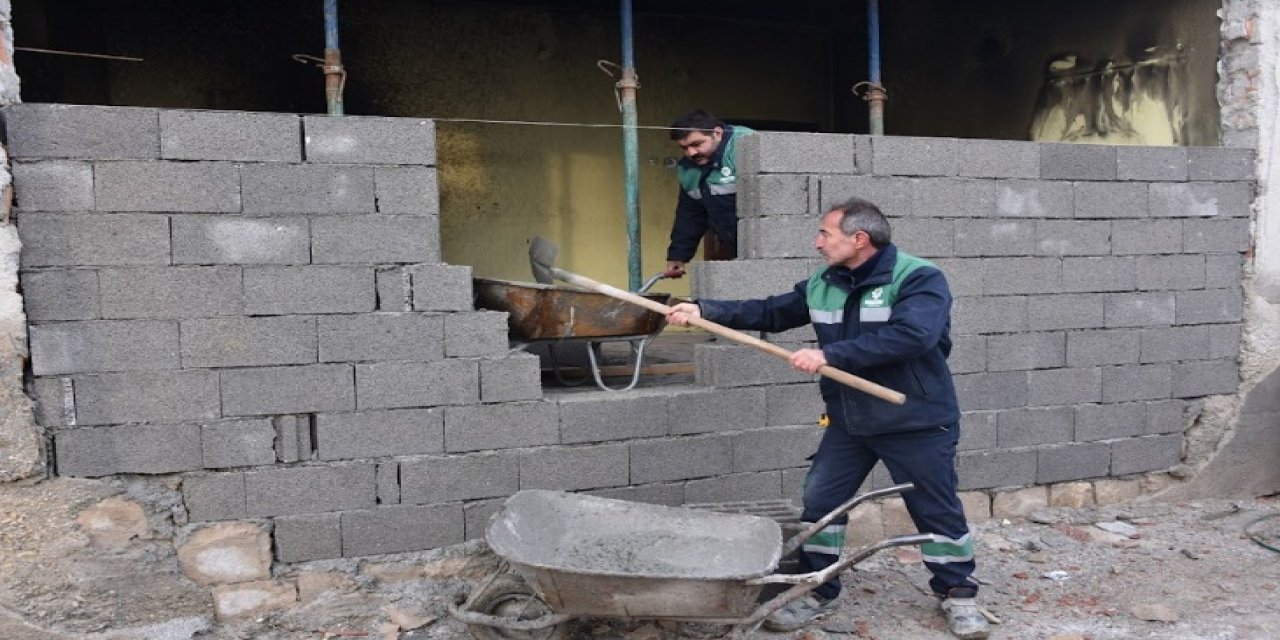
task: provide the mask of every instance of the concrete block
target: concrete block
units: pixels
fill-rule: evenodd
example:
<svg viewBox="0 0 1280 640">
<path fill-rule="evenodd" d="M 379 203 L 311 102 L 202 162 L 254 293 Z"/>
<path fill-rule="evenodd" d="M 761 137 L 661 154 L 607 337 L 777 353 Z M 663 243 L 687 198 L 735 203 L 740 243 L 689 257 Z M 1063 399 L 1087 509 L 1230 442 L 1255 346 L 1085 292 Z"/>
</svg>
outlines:
<svg viewBox="0 0 1280 640">
<path fill-rule="evenodd" d="M 1048 407 L 1044 408 L 1025 408 L 1000 411 L 997 415 L 997 446 L 1004 448 L 1071 442 L 1074 436 L 1074 409 L 1070 407 Z"/>
<path fill-rule="evenodd" d="M 24 307 L 27 319 L 31 322 L 66 320 L 88 320 L 101 318 L 98 272 L 90 269 L 56 269 L 55 270 L 25 271 L 20 274 Z"/>
<path fill-rule="evenodd" d="M 1117 153 L 1115 147 L 1106 145 L 1059 143 L 1041 143 L 1040 148 L 1040 178 L 1057 180 L 1115 180 L 1117 176 Z"/>
<path fill-rule="evenodd" d="M 774 423 L 768 422 L 771 416 L 767 408 L 766 391 L 773 390 L 762 388 L 727 388 L 723 389 L 698 389 L 671 395 L 667 404 L 667 424 L 672 435 L 681 435 L 719 431 L 755 429 Z M 781 404 L 786 393 L 794 387 L 783 387 L 776 399 Z M 802 423 L 812 423 L 816 418 L 816 414 L 810 414 Z M 816 388 L 806 386 L 803 390 L 816 396 Z M 780 405 L 779 412 L 785 411 Z M 780 424 L 797 424 L 789 422 Z"/>
<path fill-rule="evenodd" d="M 465 503 L 464 508 L 464 527 L 466 540 L 483 539 L 494 514 L 498 512 L 504 504 L 505 500 L 487 500 Z"/>
<path fill-rule="evenodd" d="M 1122 257 L 1067 257 L 1062 260 L 1061 292 L 1071 293 L 1121 291 L 1130 291 L 1136 288 L 1136 258 Z"/>
<path fill-rule="evenodd" d="M 38 157 L 94 159 L 157 158 L 159 154 L 159 128 L 157 110 L 146 108 L 108 107 L 80 105 L 26 103 L 9 105 L 3 109 L 9 156 L 13 158 L 33 158 Z"/>
<path fill-rule="evenodd" d="M 343 557 L 356 557 L 380 554 L 427 550 L 459 543 L 464 540 L 464 514 L 462 504 L 427 506 L 392 506 L 366 511 L 342 513 Z"/>
<path fill-rule="evenodd" d="M 737 433 L 730 436 L 732 447 L 732 471 L 737 472 L 751 472 L 803 467 L 808 465 L 807 457 L 816 451 L 824 433 L 821 427 L 811 425 L 775 427 Z"/>
<path fill-rule="evenodd" d="M 176 425 L 136 425 L 59 430 L 54 434 L 57 474 L 62 476 L 85 477 L 96 477 L 126 473 L 161 474 L 195 470 L 201 467 L 200 439 L 199 426 L 190 424 Z"/>
<path fill-rule="evenodd" d="M 998 409 L 1020 407 L 1027 404 L 1028 394 L 1027 372 L 1023 371 L 1014 372 L 961 374 L 953 376 L 961 407 L 966 410 Z"/>
<path fill-rule="evenodd" d="M 479 383 L 481 402 L 505 402 L 525 400 L 537 400 L 542 398 L 540 359 L 535 355 L 524 353 L 508 355 L 501 359 L 485 359 L 480 361 Z"/>
<path fill-rule="evenodd" d="M 584 492 L 589 495 L 595 495 L 601 497 L 668 506 L 680 506 L 685 504 L 684 493 L 685 483 L 665 483 L 640 486 L 635 486 Z"/>
<path fill-rule="evenodd" d="M 342 543 L 341 516 L 337 513 L 325 513 L 282 517 L 274 519 L 274 530 L 273 534 L 276 559 L 281 562 L 299 562 L 337 558 L 342 557 Z"/>
<path fill-rule="evenodd" d="M 189 521 L 194 522 L 240 519 L 246 517 L 246 503 L 244 475 L 240 473 L 219 473 L 186 475 L 182 477 L 181 490 Z"/>
<path fill-rule="evenodd" d="M 362 215 L 317 216 L 311 222 L 312 262 L 317 264 L 328 263 L 408 263 L 437 262 L 440 257 L 439 226 L 435 219 L 428 217 L 362 214 Z"/>
<path fill-rule="evenodd" d="M 1146 365 L 1132 365 L 1104 368 L 1102 378 L 1102 402 L 1112 403 L 1139 400 L 1158 400 L 1171 398 L 1173 386 L 1173 370 L 1169 364 L 1148 364 Z"/>
<path fill-rule="evenodd" d="M 1000 180 L 995 185 L 995 216 L 1003 218 L 1070 218 L 1074 216 L 1074 189 L 1071 183 L 1065 182 L 1030 180 Z"/>
<path fill-rule="evenodd" d="M 239 212 L 241 208 L 240 179 L 240 167 L 236 164 L 211 162 L 122 161 L 94 163 L 94 186 L 95 208 L 99 211 L 146 212 Z"/>
<path fill-rule="evenodd" d="M 187 111 L 166 109 L 159 112 L 160 156 L 166 159 L 191 160 L 219 160 L 253 162 L 301 162 L 301 119 L 295 114 L 215 111 Z"/>
<path fill-rule="evenodd" d="M 1117 178 L 1121 180 L 1185 182 L 1188 178 L 1188 150 L 1184 147 L 1168 147 L 1120 146 L 1116 148 L 1118 165 Z"/>
<path fill-rule="evenodd" d="M 169 220 L 162 216 L 124 214 L 120 215 L 71 215 L 47 213 L 23 213 L 16 218 L 22 243 L 21 264 L 23 268 L 51 266 L 142 265 L 164 265 L 170 262 Z"/>
<path fill-rule="evenodd" d="M 435 457 L 402 461 L 400 470 L 401 486 L 401 501 L 405 504 L 428 504 L 505 496 L 515 493 L 520 487 L 519 455 L 513 452 L 500 452 L 457 456 Z"/>
<path fill-rule="evenodd" d="M 318 456 L 320 460 L 334 460 L 439 453 L 443 451 L 443 411 L 438 409 L 404 409 L 383 411 L 365 411 L 350 413 L 320 413 L 315 416 L 315 433 Z"/>
<path fill-rule="evenodd" d="M 445 354 L 449 357 L 487 357 L 503 355 L 508 351 L 507 312 L 478 311 L 449 314 L 444 316 Z"/>
<path fill-rule="evenodd" d="M 1040 173 L 1040 145 L 1023 141 L 966 139 L 956 141 L 955 149 L 959 175 L 963 176 L 995 178 L 1038 178 Z"/>
<path fill-rule="evenodd" d="M 745 239 L 746 257 L 757 258 L 804 258 L 814 255 L 813 243 L 820 220 L 815 216 L 787 216 L 782 217 L 747 218 L 740 221 L 740 226 L 747 231 L 740 240 Z"/>
<path fill-rule="evenodd" d="M 1208 358 L 1209 348 L 1209 326 L 1195 326 L 1189 327 L 1150 328 L 1141 330 L 1141 363 L 1174 362 L 1188 360 L 1203 360 Z"/>
<path fill-rule="evenodd" d="M 1037 486 L 994 493 L 992 500 L 992 518 L 1024 518 L 1048 506 L 1048 487 Z"/>
<path fill-rule="evenodd" d="M 519 453 L 519 489 L 550 489 L 564 491 L 573 491 L 623 486 L 629 483 L 629 452 L 625 443 L 594 446 L 538 448 Z"/>
<path fill-rule="evenodd" d="M 964 257 L 983 256 L 1023 256 L 1038 253 L 1038 244 L 1036 234 L 1036 224 L 1031 221 L 983 219 L 985 220 L 955 220 L 955 232 L 954 242 L 956 255 Z"/>
<path fill-rule="evenodd" d="M 1059 332 L 1037 332 L 1016 334 L 994 335 L 987 338 L 987 371 L 1005 371 L 1031 369 L 1044 369 L 1064 366 L 1066 357 L 1066 334 Z"/>
<path fill-rule="evenodd" d="M 914 213 L 913 204 L 911 195 L 918 181 L 910 178 L 844 175 L 824 175 L 818 177 L 819 186 L 817 214 L 821 214 L 831 210 L 837 205 L 852 198 L 859 198 L 875 204 L 883 214 L 891 218 L 909 216 Z"/>
<path fill-rule="evenodd" d="M 1028 298 L 1024 296 L 962 296 L 954 299 L 952 313 L 953 331 L 958 334 L 967 335 L 1026 331 L 1028 316 Z"/>
<path fill-rule="evenodd" d="M 804 487 L 808 473 L 808 468 L 804 469 L 790 469 L 782 471 L 782 497 L 791 501 L 796 504 L 802 503 Z"/>
<path fill-rule="evenodd" d="M 1183 227 L 1182 220 L 1174 219 L 1148 219 L 1144 220 L 1113 220 L 1112 250 L 1115 255 L 1159 254 L 1175 254 L 1183 251 Z"/>
<path fill-rule="evenodd" d="M 234 216 L 177 215 L 172 217 L 173 264 L 306 264 L 310 262 L 310 236 L 308 220 L 304 217 L 249 218 Z"/>
<path fill-rule="evenodd" d="M 45 427 L 76 426 L 74 399 L 73 379 L 69 377 L 51 378 L 34 378 L 28 383 L 27 392 L 34 401 L 34 416 L 37 424 Z"/>
<path fill-rule="evenodd" d="M 350 365 L 308 365 L 226 370 L 220 372 L 223 410 L 227 416 L 241 416 L 352 410 L 356 408 L 354 378 Z"/>
<path fill-rule="evenodd" d="M 816 383 L 803 384 L 770 386 L 765 388 L 765 424 L 771 426 L 816 424 L 825 407 Z M 672 421 L 672 429 L 685 428 Z"/>
<path fill-rule="evenodd" d="M 203 468 L 229 468 L 273 464 L 277 461 L 274 449 L 275 429 L 269 419 L 254 419 L 252 420 L 231 420 L 206 423 L 200 426 Z"/>
<path fill-rule="evenodd" d="M 93 170 L 92 164 L 85 162 L 61 161 L 46 161 L 42 162 L 14 162 L 11 167 L 15 198 L 14 206 L 23 211 L 65 211 L 70 212 L 89 211 L 94 209 Z"/>
<path fill-rule="evenodd" d="M 441 316 L 418 313 L 371 313 L 367 314 L 323 316 L 318 319 L 319 357 L 321 362 L 402 361 L 432 362 L 444 358 L 444 320 Z"/>
<path fill-rule="evenodd" d="M 556 444 L 560 443 L 560 406 L 552 402 L 520 402 L 514 403 L 472 406 L 448 407 L 445 411 L 445 439 L 446 451 L 456 452 Z"/>
<path fill-rule="evenodd" d="M 1034 296 L 1027 298 L 1027 329 L 1033 331 L 1101 328 L 1104 324 L 1104 296 L 1097 294 L 1063 294 Z"/>
<path fill-rule="evenodd" d="M 30 326 L 30 348 L 32 371 L 37 376 L 77 373 L 179 369 L 178 352 L 178 326 L 175 322 L 139 321 L 81 321 Z"/>
<path fill-rule="evenodd" d="M 987 340 L 986 336 L 962 335 L 954 335 L 952 349 L 948 359 L 948 365 L 953 373 L 976 373 L 986 371 L 988 352 Z"/>
<path fill-rule="evenodd" d="M 938 268 L 942 270 L 945 275 L 953 296 L 968 296 L 981 295 L 987 260 L 973 258 L 951 259 L 940 258 L 933 261 Z"/>
<path fill-rule="evenodd" d="M 1141 357 L 1141 333 L 1136 330 L 1092 330 L 1067 333 L 1067 345 L 1066 364 L 1072 367 L 1086 367 L 1102 365 L 1137 364 Z"/>
<path fill-rule="evenodd" d="M 293 467 L 254 471 L 245 473 L 247 510 L 249 516 L 269 516 L 324 513 L 328 512 L 372 508 L 376 503 L 375 464 L 361 464 Z"/>
<path fill-rule="evenodd" d="M 939 179 L 917 180 L 911 193 L 911 215 L 919 217 L 951 217 L 990 218 L 995 210 L 995 182 L 990 180 L 938 178 Z"/>
<path fill-rule="evenodd" d="M 310 460 L 313 456 L 313 441 L 311 437 L 312 421 L 310 415 L 278 415 L 270 418 L 277 434 L 274 443 L 278 461 L 283 462 L 296 462 L 302 460 Z"/>
<path fill-rule="evenodd" d="M 412 289 L 409 271 L 402 267 L 378 267 L 375 272 L 377 299 L 377 310 L 382 311 L 404 312 L 412 310 Z"/>
<path fill-rule="evenodd" d="M 376 474 L 377 490 L 377 501 L 379 505 L 400 504 L 401 500 L 400 491 L 400 466 L 398 462 L 378 462 Z"/>
<path fill-rule="evenodd" d="M 1137 287 L 1141 290 L 1188 289 L 1198 289 L 1204 287 L 1206 271 L 1204 255 L 1164 255 L 1162 256 L 1140 256 L 1136 258 L 1136 275 Z"/>
<path fill-rule="evenodd" d="M 742 473 L 689 481 L 685 487 L 686 502 L 694 504 L 701 503 L 752 502 L 768 500 L 776 500 L 781 499 L 782 473 L 777 471 L 758 473 Z"/>
<path fill-rule="evenodd" d="M 1179 464 L 1182 458 L 1183 440 L 1182 435 L 1162 435 L 1118 440 L 1110 444 L 1111 464 L 1112 475 L 1124 475 L 1169 469 Z"/>
<path fill-rule="evenodd" d="M 762 298 L 791 291 L 801 281 L 805 281 L 817 267 L 817 261 L 807 260 L 761 259 L 693 263 L 691 289 L 695 298 L 702 299 L 749 299 Z"/>
<path fill-rule="evenodd" d="M 99 270 L 102 315 L 107 318 L 183 318 L 236 315 L 242 313 L 241 269 L 233 267 L 155 267 L 151 268 L 109 268 Z"/>
<path fill-rule="evenodd" d="M 960 157 L 961 141 L 951 138 L 895 136 L 876 136 L 871 139 L 873 172 L 880 175 L 923 176 L 957 176 L 960 171 Z"/>
<path fill-rule="evenodd" d="M 943 219 L 918 219 L 909 218 L 896 220 L 892 223 L 894 243 L 913 255 L 928 258 L 956 256 L 958 243 L 961 238 L 954 227 L 959 224 L 971 224 L 971 221 L 955 221 Z M 962 255 L 981 255 L 980 251 L 974 253 L 966 253 Z M 966 234 L 971 232 L 966 228 Z"/>
<path fill-rule="evenodd" d="M 742 139 L 740 148 L 740 174 L 765 173 L 841 173 L 848 174 L 857 173 L 855 162 L 854 136 L 847 135 L 777 132 L 763 132 Z"/>
<path fill-rule="evenodd" d="M 1182 400 L 1165 400 L 1144 403 L 1146 409 L 1143 434 L 1183 433 L 1189 427 L 1189 404 Z"/>
<path fill-rule="evenodd" d="M 1110 445 L 1103 443 L 1088 443 L 1084 444 L 1070 444 L 1039 449 L 1037 453 L 1037 467 L 1036 482 L 1042 484 L 1061 482 L 1106 476 L 1110 468 Z"/>
<path fill-rule="evenodd" d="M 1151 184 L 1149 200 L 1151 216 L 1156 217 L 1216 218 L 1249 217 L 1253 199 L 1253 188 L 1251 183 L 1170 183 L 1170 184 Z"/>
<path fill-rule="evenodd" d="M 314 163 L 388 164 L 393 165 L 436 165 L 435 124 L 432 120 L 411 118 L 365 117 L 310 115 L 303 118 L 306 161 Z"/>
<path fill-rule="evenodd" d="M 1074 202 L 1074 218 L 1079 219 L 1099 219 L 1103 220 L 1147 217 L 1149 213 L 1148 202 L 1148 185 L 1144 183 L 1112 182 L 1079 182 L 1073 184 Z"/>
<path fill-rule="evenodd" d="M 1232 218 L 1230 219 L 1189 219 L 1182 221 L 1183 234 L 1183 250 L 1188 253 L 1239 253 L 1248 249 L 1250 241 L 1249 219 L 1245 218 Z"/>
<path fill-rule="evenodd" d="M 1206 323 L 1231 323 L 1243 321 L 1244 316 L 1242 291 L 1238 287 L 1229 289 L 1209 289 L 1194 291 L 1175 291 L 1176 323 L 1181 324 Z"/>
<path fill-rule="evenodd" d="M 1104 312 L 1106 327 L 1124 327 L 1165 326 L 1175 323 L 1175 297 L 1173 292 L 1141 292 L 1139 293 L 1119 293 L 1106 295 L 1104 302 Z"/>
<path fill-rule="evenodd" d="M 439 204 L 438 176 L 436 168 L 417 166 L 376 166 L 374 170 L 375 190 L 378 213 L 424 216 L 430 216 L 433 224 L 438 226 Z"/>
<path fill-rule="evenodd" d="M 373 213 L 376 209 L 373 167 L 303 164 L 245 164 L 241 171 L 243 209 L 245 213 L 270 214 Z"/>
<path fill-rule="evenodd" d="M 1035 482 L 1036 475 L 1037 453 L 1029 448 L 1017 450 L 995 450 L 958 453 L 956 462 L 960 489 L 967 490 L 1009 486 L 1021 486 Z"/>
<path fill-rule="evenodd" d="M 76 423 L 82 425 L 97 425 L 139 422 L 175 422 L 208 420 L 220 417 L 219 386 L 217 374 L 210 371 L 162 371 L 158 372 L 136 372 L 81 376 L 75 377 L 75 401 Z"/>
<path fill-rule="evenodd" d="M 1030 371 L 1027 374 L 1028 391 L 1027 404 L 1031 406 L 1065 405 L 1088 402 L 1098 402 L 1102 400 L 1103 394 L 1101 371 L 1097 368 L 1067 368 Z"/>
<path fill-rule="evenodd" d="M 566 444 L 661 436 L 668 434 L 667 395 L 621 395 L 604 392 L 595 392 L 563 397 L 560 401 L 560 423 L 561 441 Z"/>
<path fill-rule="evenodd" d="M 961 451 L 992 449 L 996 447 L 998 431 L 998 411 L 964 411 L 960 421 L 960 437 L 957 449 Z"/>
<path fill-rule="evenodd" d="M 470 266 L 428 265 L 417 265 L 409 268 L 413 294 L 413 309 L 419 311 L 472 311 L 472 272 Z"/>
<path fill-rule="evenodd" d="M 384 362 L 356 365 L 357 406 L 362 410 L 464 404 L 470 404 L 480 401 L 479 368 L 476 360 L 443 360 L 436 362 L 421 363 L 411 362 L 404 363 Z"/>
<path fill-rule="evenodd" d="M 669 439 L 640 440 L 629 443 L 630 453 L 630 480 L 632 484 L 639 484 L 709 477 L 727 474 L 733 470 L 733 452 L 732 439 L 725 435 L 711 435 Z"/>
<path fill-rule="evenodd" d="M 739 189 L 738 216 L 743 219 L 779 216 L 789 216 L 816 217 L 817 211 L 818 180 L 812 176 L 794 175 L 746 174 L 739 177 Z M 811 192 L 810 187 L 811 181 L 815 187 Z"/>
<path fill-rule="evenodd" d="M 803 326 L 780 332 L 761 332 L 760 337 L 765 340 L 774 344 L 785 345 L 791 345 L 790 349 L 802 348 L 798 345 L 813 346 L 817 339 L 812 325 L 803 325 Z"/>
<path fill-rule="evenodd" d="M 282 317 L 252 317 L 191 319 L 180 322 L 182 366 L 192 368 L 244 367 L 273 365 L 307 364 L 316 362 L 316 319 L 311 317 L 286 316 Z"/>
<path fill-rule="evenodd" d="M 1084 404 L 1076 407 L 1076 428 L 1075 437 L 1076 441 L 1082 442 L 1140 435 L 1145 429 L 1147 410 L 1147 403 L 1134 402 L 1114 404 Z"/>
<path fill-rule="evenodd" d="M 983 293 L 990 295 L 1063 293 L 1063 260 L 1049 257 L 988 258 L 984 266 L 983 283 Z"/>
<path fill-rule="evenodd" d="M 1040 220 L 1035 222 L 1035 249 L 1032 253 L 1038 255 L 1063 256 L 1096 255 L 1108 255 L 1112 253 L 1112 221 L 1064 220 Z"/>
<path fill-rule="evenodd" d="M 1255 166 L 1255 150 L 1250 148 L 1194 147 L 1187 147 L 1189 168 L 1188 179 L 1195 181 L 1250 181 L 1256 179 Z"/>
<path fill-rule="evenodd" d="M 1205 288 L 1235 288 L 1241 286 L 1243 279 L 1243 262 L 1241 254 L 1205 254 L 1206 270 Z"/>
<path fill-rule="evenodd" d="M 373 267 L 327 266 L 266 267 L 244 267 L 244 286 L 245 314 L 256 315 L 321 314 L 332 313 L 356 313 L 373 311 L 377 305 Z"/>
<path fill-rule="evenodd" d="M 782 384 L 812 381 L 813 377 L 790 368 L 786 361 L 769 357 L 751 348 L 716 344 L 701 344 L 695 346 L 694 353 L 695 374 L 698 384 L 706 386 L 731 387 L 767 384 Z"/>
<path fill-rule="evenodd" d="M 1197 397 L 1218 394 L 1234 394 L 1240 386 L 1239 364 L 1233 357 L 1232 359 L 1182 363 L 1173 365 L 1172 390 L 1173 397 L 1182 398 Z"/>
<path fill-rule="evenodd" d="M 1213 325 L 1209 327 L 1210 338 L 1208 358 L 1212 359 L 1225 358 L 1237 358 L 1240 354 L 1242 345 L 1241 341 L 1242 329 L 1240 324 L 1231 324 L 1229 325 Z"/>
<path fill-rule="evenodd" d="M 872 172 L 873 168 L 873 138 L 869 135 L 854 135 L 855 159 L 855 164 L 857 173 L 862 174 L 867 174 Z"/>
</svg>

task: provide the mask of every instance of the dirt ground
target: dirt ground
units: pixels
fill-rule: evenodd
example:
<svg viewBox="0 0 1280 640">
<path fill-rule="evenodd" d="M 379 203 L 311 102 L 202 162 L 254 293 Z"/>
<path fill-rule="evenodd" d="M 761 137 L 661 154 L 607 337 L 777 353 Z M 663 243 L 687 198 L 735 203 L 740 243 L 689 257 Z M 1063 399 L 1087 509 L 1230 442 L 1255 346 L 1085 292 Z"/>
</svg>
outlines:
<svg viewBox="0 0 1280 640">
<path fill-rule="evenodd" d="M 148 533 L 110 549 L 94 543 L 74 520 L 80 508 L 122 491 L 156 498 L 156 488 L 58 480 L 0 490 L 0 638 L 19 640 L 150 640 L 313 639 L 360 638 L 406 640 L 468 638 L 465 626 L 449 618 L 444 607 L 453 594 L 469 589 L 495 568 L 496 560 L 477 541 L 411 557 L 308 563 L 277 577 L 298 580 L 301 603 L 288 610 L 238 622 L 214 622 L 208 588 L 195 585 L 178 573 L 163 515 L 152 514 Z M 1025 519 L 988 521 L 976 527 L 981 601 L 1002 623 L 993 627 L 992 638 L 1078 640 L 1135 638 L 1196 639 L 1276 638 L 1280 627 L 1280 556 L 1249 537 L 1280 548 L 1280 517 L 1258 520 L 1280 512 L 1280 499 L 1264 498 L 1240 501 L 1213 500 L 1170 504 L 1151 502 L 1082 509 L 1045 509 Z M 756 633 L 756 640 L 841 638 L 942 639 L 950 637 L 925 586 L 927 574 L 915 549 L 896 549 L 870 559 L 848 573 L 840 611 L 812 629 L 788 634 Z M 574 623 L 571 637 L 628 640 L 672 640 L 683 637 L 680 630 L 646 621 L 625 622 L 589 621 Z"/>
</svg>

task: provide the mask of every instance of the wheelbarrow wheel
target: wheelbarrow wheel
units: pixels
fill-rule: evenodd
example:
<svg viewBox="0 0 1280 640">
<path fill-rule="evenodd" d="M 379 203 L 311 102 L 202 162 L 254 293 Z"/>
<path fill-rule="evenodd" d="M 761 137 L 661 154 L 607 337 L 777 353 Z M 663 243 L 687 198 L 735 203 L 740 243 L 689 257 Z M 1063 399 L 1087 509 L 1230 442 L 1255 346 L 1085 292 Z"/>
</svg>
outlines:
<svg viewBox="0 0 1280 640">
<path fill-rule="evenodd" d="M 495 579 L 479 593 L 473 597 L 467 609 L 487 615 L 514 620 L 534 620 L 553 613 L 549 606 L 519 575 L 503 574 Z M 468 628 L 472 636 L 478 640 L 568 640 L 568 623 L 562 623 L 551 627 L 533 630 L 516 630 L 487 625 L 469 624 Z"/>
</svg>

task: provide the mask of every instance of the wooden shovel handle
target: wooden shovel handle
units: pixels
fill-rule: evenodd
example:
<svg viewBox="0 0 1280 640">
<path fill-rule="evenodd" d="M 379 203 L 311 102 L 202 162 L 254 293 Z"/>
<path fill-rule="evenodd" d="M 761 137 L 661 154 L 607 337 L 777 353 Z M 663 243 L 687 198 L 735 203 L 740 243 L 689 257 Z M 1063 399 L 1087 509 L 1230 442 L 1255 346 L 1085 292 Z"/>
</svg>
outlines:
<svg viewBox="0 0 1280 640">
<path fill-rule="evenodd" d="M 666 315 L 672 307 L 644 297 L 555 267 L 551 271 L 556 278 L 574 285 L 647 308 L 652 311 Z M 691 325 L 739 343 L 746 345 L 784 360 L 789 360 L 792 352 L 782 347 L 699 317 L 692 317 L 688 320 Z M 818 369 L 818 373 L 848 386 L 891 403 L 901 405 L 906 399 L 903 394 L 831 366 L 824 365 Z"/>
</svg>

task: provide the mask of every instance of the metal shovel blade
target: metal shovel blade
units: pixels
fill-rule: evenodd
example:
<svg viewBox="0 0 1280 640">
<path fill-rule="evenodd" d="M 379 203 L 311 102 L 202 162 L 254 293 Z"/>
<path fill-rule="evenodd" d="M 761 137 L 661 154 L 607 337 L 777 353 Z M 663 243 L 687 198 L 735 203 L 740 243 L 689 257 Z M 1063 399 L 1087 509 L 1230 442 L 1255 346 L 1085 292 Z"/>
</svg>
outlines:
<svg viewBox="0 0 1280 640">
<path fill-rule="evenodd" d="M 554 284 L 554 278 L 552 270 L 558 253 L 558 247 L 550 241 L 540 236 L 534 236 L 530 241 L 529 255 L 531 268 L 536 282 L 543 284 Z"/>
</svg>

